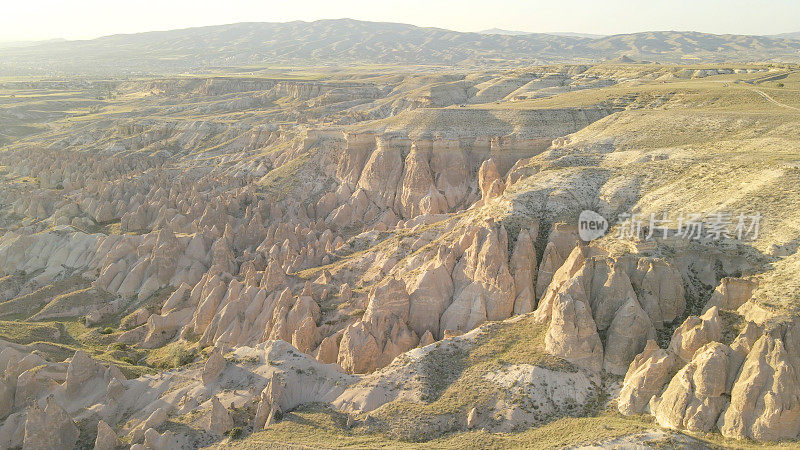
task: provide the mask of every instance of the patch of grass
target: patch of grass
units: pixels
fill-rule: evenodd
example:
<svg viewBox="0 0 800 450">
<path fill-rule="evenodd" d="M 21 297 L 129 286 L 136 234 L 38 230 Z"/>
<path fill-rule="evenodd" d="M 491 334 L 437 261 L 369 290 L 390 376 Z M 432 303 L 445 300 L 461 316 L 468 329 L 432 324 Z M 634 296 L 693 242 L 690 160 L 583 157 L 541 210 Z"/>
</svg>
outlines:
<svg viewBox="0 0 800 450">
<path fill-rule="evenodd" d="M 432 402 L 438 399 L 447 388 L 459 378 L 467 366 L 467 362 L 468 352 L 459 347 L 444 347 L 438 344 L 437 347 L 430 351 L 423 357 L 422 364 L 422 377 L 423 391 L 422 400 L 426 402 Z"/>
<path fill-rule="evenodd" d="M 82 315 L 93 306 L 97 306 L 106 303 L 114 297 L 111 294 L 97 290 L 91 287 L 80 289 L 57 295 L 50 300 L 39 312 L 32 317 L 33 320 L 39 320 L 39 318 L 49 319 L 63 317 L 73 317 Z"/>
<path fill-rule="evenodd" d="M 258 181 L 258 184 L 267 192 L 277 200 L 285 198 L 301 181 L 297 176 L 299 172 L 311 157 L 310 152 L 301 155 L 285 163 L 279 167 L 271 170 Z"/>
<path fill-rule="evenodd" d="M 64 343 L 67 336 L 66 329 L 62 324 L 54 322 L 40 323 L 33 323 L 21 321 L 0 321 L 0 338 L 19 344 L 29 344 L 40 341 Z"/>
<path fill-rule="evenodd" d="M 145 364 L 150 367 L 163 370 L 167 370 L 184 366 L 193 362 L 197 355 L 196 349 L 188 346 L 182 342 L 173 342 L 163 347 L 150 351 L 145 360 Z"/>
<path fill-rule="evenodd" d="M 71 276 L 62 280 L 56 281 L 29 294 L 17 297 L 6 302 L 0 303 L 0 317 L 5 317 L 22 314 L 26 317 L 31 317 L 54 298 L 60 295 L 89 288 L 91 282 L 79 276 Z"/>
<path fill-rule="evenodd" d="M 93 358 L 100 361 L 117 365 L 127 377 L 137 377 L 153 370 L 149 368 L 134 363 L 144 355 L 139 351 L 128 348 L 123 349 L 115 348 L 112 344 L 116 336 L 101 334 L 99 329 L 89 329 L 78 320 L 58 322 L 0 321 L 0 338 L 22 345 L 27 345 L 32 349 L 39 351 L 48 360 L 58 362 L 72 356 L 78 350 L 84 350 Z"/>
<path fill-rule="evenodd" d="M 254 449 L 290 444 L 317 448 L 419 448 L 419 444 L 396 440 L 384 431 L 368 425 L 359 425 L 348 429 L 346 416 L 323 405 L 314 404 L 304 406 L 284 415 L 283 420 L 272 425 L 268 429 L 256 432 L 240 440 L 219 443 L 218 448 Z M 640 432 L 653 428 L 653 424 L 638 418 L 627 418 L 617 414 L 611 414 L 596 417 L 582 418 L 562 418 L 539 427 L 513 433 L 493 433 L 485 431 L 471 431 L 454 433 L 426 442 L 425 447 L 445 449 L 514 448 L 549 449 L 581 444 L 594 443 Z"/>
<path fill-rule="evenodd" d="M 545 325 L 536 323 L 531 315 L 514 322 L 488 324 L 472 346 L 462 351 L 436 350 L 423 361 L 423 399 L 429 403 L 416 403 L 405 401 L 390 402 L 370 414 L 385 424 L 394 438 L 411 441 L 427 441 L 436 438 L 444 432 L 459 430 L 462 424 L 454 418 L 465 417 L 473 407 L 486 410 L 491 408 L 500 392 L 497 386 L 483 378 L 486 373 L 497 371 L 508 365 L 525 364 L 535 365 L 557 371 L 577 371 L 575 367 L 563 359 L 546 354 L 544 347 Z"/>
<path fill-rule="evenodd" d="M 112 343 L 109 347 L 109 350 L 114 351 L 125 351 L 129 349 L 128 344 L 118 342 L 114 342 L 116 343 Z"/>
<path fill-rule="evenodd" d="M 243 429 L 240 427 L 233 427 L 228 433 L 229 438 L 233 440 L 236 440 L 242 438 L 244 433 Z"/>
<path fill-rule="evenodd" d="M 289 443 L 317 448 L 346 447 L 371 448 L 381 448 L 396 447 L 403 444 L 394 441 L 383 433 L 369 430 L 365 427 L 357 427 L 351 430 L 346 427 L 346 416 L 334 410 L 327 406 L 319 404 L 311 404 L 300 407 L 294 411 L 284 414 L 280 421 L 275 423 L 265 430 L 255 432 L 241 440 L 226 442 L 219 444 L 218 448 L 236 448 L 249 449 L 266 448 L 283 445 Z"/>
</svg>

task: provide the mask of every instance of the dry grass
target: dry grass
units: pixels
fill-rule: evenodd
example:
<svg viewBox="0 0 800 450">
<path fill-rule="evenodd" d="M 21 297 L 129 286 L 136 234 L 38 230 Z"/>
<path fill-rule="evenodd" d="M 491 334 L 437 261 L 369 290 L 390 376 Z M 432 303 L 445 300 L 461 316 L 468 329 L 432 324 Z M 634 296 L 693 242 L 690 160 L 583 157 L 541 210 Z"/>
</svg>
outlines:
<svg viewBox="0 0 800 450">
<path fill-rule="evenodd" d="M 443 431 L 461 429 L 459 418 L 465 417 L 473 407 L 487 411 L 502 392 L 499 388 L 485 379 L 484 375 L 510 365 L 523 364 L 535 365 L 558 371 L 576 371 L 572 364 L 544 352 L 544 338 L 546 326 L 534 323 L 532 315 L 515 322 L 489 324 L 487 329 L 477 338 L 475 345 L 465 350 L 456 350 L 442 346 L 428 353 L 422 361 L 423 404 L 399 401 L 389 403 L 369 414 L 383 423 L 383 428 L 391 431 L 390 435 L 397 439 L 412 441 L 427 441 L 441 435 Z"/>
<path fill-rule="evenodd" d="M 79 276 L 72 276 L 43 287 L 29 294 L 14 298 L 0 304 L 0 317 L 17 316 L 29 317 L 33 315 L 55 298 L 59 296 L 90 288 L 90 282 Z"/>
<path fill-rule="evenodd" d="M 310 405 L 284 415 L 282 420 L 266 430 L 253 433 L 240 440 L 228 440 L 218 445 L 218 448 L 252 449 L 287 445 L 317 448 L 419 448 L 421 444 L 399 441 L 382 432 L 372 430 L 369 426 L 359 425 L 351 429 L 347 428 L 345 416 L 321 405 Z M 636 418 L 626 418 L 616 415 L 605 415 L 600 417 L 578 418 L 562 418 L 539 427 L 516 433 L 493 433 L 485 431 L 472 431 L 450 434 L 424 443 L 425 448 L 458 449 L 487 448 L 520 448 L 541 449 L 558 448 L 573 445 L 598 442 L 647 430 L 654 427 L 646 421 Z"/>
</svg>

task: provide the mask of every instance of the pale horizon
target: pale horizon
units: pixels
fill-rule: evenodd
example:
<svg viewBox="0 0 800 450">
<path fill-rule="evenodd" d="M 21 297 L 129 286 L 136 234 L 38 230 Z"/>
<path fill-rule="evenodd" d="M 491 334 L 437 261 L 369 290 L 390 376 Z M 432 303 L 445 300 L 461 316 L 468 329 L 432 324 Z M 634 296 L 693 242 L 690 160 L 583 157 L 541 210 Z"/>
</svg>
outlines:
<svg viewBox="0 0 800 450">
<path fill-rule="evenodd" d="M 379 3 L 354 0 L 332 3 L 309 0 L 300 11 L 291 5 L 237 0 L 228 1 L 222 11 L 215 2 L 178 0 L 168 2 L 144 1 L 122 14 L 98 0 L 81 0 L 70 2 L 51 0 L 34 4 L 17 2 L 6 6 L 6 12 L 0 19 L 0 41 L 37 41 L 55 39 L 82 40 L 117 34 L 126 34 L 248 22 L 285 22 L 348 18 L 365 21 L 405 23 L 422 27 L 432 27 L 464 32 L 476 32 L 494 28 L 535 33 L 578 33 L 600 35 L 625 34 L 648 31 L 692 31 L 715 34 L 770 35 L 800 31 L 795 19 L 800 16 L 800 3 L 787 1 L 758 2 L 710 0 L 699 5 L 688 1 L 631 5 L 621 0 L 599 3 L 583 0 L 564 1 L 559 3 L 535 1 L 522 3 L 505 0 L 494 1 L 492 9 L 475 0 L 426 2 L 418 0 Z"/>
</svg>

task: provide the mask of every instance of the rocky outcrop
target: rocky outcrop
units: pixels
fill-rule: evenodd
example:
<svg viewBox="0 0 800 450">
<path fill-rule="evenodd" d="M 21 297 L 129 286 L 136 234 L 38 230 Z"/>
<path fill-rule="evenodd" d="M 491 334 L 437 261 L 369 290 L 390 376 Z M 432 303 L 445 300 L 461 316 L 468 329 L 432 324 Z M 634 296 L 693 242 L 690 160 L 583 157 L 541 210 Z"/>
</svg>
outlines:
<svg viewBox="0 0 800 450">
<path fill-rule="evenodd" d="M 764 334 L 755 343 L 743 363 L 730 394 L 730 405 L 719 420 L 719 428 L 724 436 L 734 438 L 748 438 L 765 441 L 796 439 L 800 431 L 800 386 L 798 382 L 797 347 L 800 342 L 797 325 L 793 324 Z"/>
<path fill-rule="evenodd" d="M 35 403 L 27 409 L 23 445 L 23 449 L 28 450 L 65 449 L 74 447 L 78 439 L 79 431 L 69 414 L 56 402 L 53 396 L 48 396 L 45 408 L 42 409 Z"/>
<path fill-rule="evenodd" d="M 753 280 L 738 278 L 725 277 L 720 280 L 720 284 L 716 288 L 707 302 L 705 306 L 704 311 L 717 307 L 722 310 L 736 310 L 751 298 L 754 291 L 758 284 Z"/>
<path fill-rule="evenodd" d="M 685 291 L 681 274 L 673 265 L 662 259 L 655 259 L 643 258 L 638 260 L 638 264 L 635 270 L 631 275 L 631 280 L 638 289 L 640 303 L 657 329 L 661 329 L 664 322 L 672 322 L 683 314 L 686 306 Z"/>
<path fill-rule="evenodd" d="M 649 339 L 644 350 L 634 358 L 629 367 L 624 379 L 618 398 L 618 408 L 621 413 L 627 415 L 640 414 L 647 411 L 651 399 L 660 394 L 664 386 L 670 379 L 676 363 L 676 355 L 659 348 L 655 341 Z"/>
<path fill-rule="evenodd" d="M 514 278 L 514 283 L 516 294 L 513 313 L 516 315 L 529 313 L 535 309 L 536 303 L 534 277 L 537 266 L 537 259 L 534 244 L 537 238 L 538 230 L 538 224 L 530 229 L 521 229 L 517 237 L 511 257 L 510 268 Z"/>
<path fill-rule="evenodd" d="M 432 145 L 421 142 L 416 142 L 411 145 L 411 149 L 405 159 L 402 182 L 399 190 L 398 207 L 401 216 L 407 219 L 413 218 L 422 214 L 436 214 L 449 211 L 450 207 L 446 198 L 436 187 L 430 164 Z"/>
<path fill-rule="evenodd" d="M 462 238 L 466 248 L 463 255 L 453 268 L 454 293 L 452 302 L 442 315 L 440 323 L 440 330 L 455 330 L 466 331 L 474 328 L 487 320 L 499 320 L 510 317 L 514 309 L 514 280 L 508 265 L 508 237 L 502 224 L 498 230 L 490 223 L 488 227 L 476 228 Z"/>
<path fill-rule="evenodd" d="M 603 366 L 603 347 L 590 311 L 585 302 L 574 298 L 568 293 L 561 293 L 556 298 L 553 303 L 550 321 L 545 339 L 545 349 L 549 353 L 563 358 L 579 367 L 598 372 Z"/>
<path fill-rule="evenodd" d="M 129 434 L 130 443 L 140 443 L 144 438 L 145 432 L 150 429 L 154 429 L 159 427 L 168 419 L 166 406 L 157 408 L 144 420 L 134 427 Z"/>
<path fill-rule="evenodd" d="M 716 342 L 712 342 L 698 349 L 692 360 L 675 375 L 662 395 L 653 399 L 651 408 L 654 412 L 656 421 L 661 425 L 669 428 L 705 432 L 711 431 L 715 426 L 720 414 L 728 403 L 727 379 L 730 368 L 730 347 Z"/>
<path fill-rule="evenodd" d="M 572 251 L 580 242 L 577 232 L 577 227 L 568 225 L 563 223 L 555 223 L 551 232 L 548 238 L 548 242 L 544 250 L 541 262 L 538 271 L 536 289 L 536 297 L 541 299 L 554 277 L 555 272 L 562 266 Z"/>
<path fill-rule="evenodd" d="M 93 360 L 85 352 L 78 350 L 71 359 L 67 370 L 66 379 L 64 383 L 65 396 L 68 398 L 73 398 L 79 395 L 81 390 L 83 389 L 88 381 L 99 376 L 102 377 L 105 370 L 101 365 Z"/>
<path fill-rule="evenodd" d="M 203 368 L 201 375 L 201 379 L 204 385 L 207 385 L 216 381 L 226 366 L 227 362 L 222 355 L 221 351 L 217 348 L 214 348 L 211 352 Z"/>
<path fill-rule="evenodd" d="M 795 439 L 800 431 L 796 418 L 800 412 L 800 402 L 797 395 L 797 363 L 795 345 L 800 342 L 795 322 L 770 324 L 766 329 L 751 322 L 747 323 L 730 346 L 718 342 L 721 338 L 718 310 L 715 305 L 701 317 L 691 316 L 676 330 L 668 350 L 659 349 L 652 340 L 631 363 L 618 398 L 618 409 L 624 414 L 635 414 L 650 411 L 661 426 L 677 429 L 704 432 L 719 430 L 725 437 L 775 441 Z M 674 370 L 679 368 L 665 389 L 661 391 Z M 691 353 L 692 357 L 687 361 L 680 356 Z"/>
<path fill-rule="evenodd" d="M 376 147 L 365 163 L 357 186 L 362 189 L 370 200 L 380 205 L 389 206 L 394 205 L 396 193 L 403 175 L 402 171 L 403 167 L 402 149 L 406 143 L 384 138 L 378 138 Z"/>
<path fill-rule="evenodd" d="M 426 334 L 433 336 L 441 336 L 443 331 L 440 327 L 440 320 L 447 307 L 452 299 L 454 288 L 451 273 L 453 265 L 453 258 L 448 255 L 438 253 L 434 261 L 430 262 L 425 270 L 415 277 L 408 280 L 407 288 L 409 292 L 409 326 L 417 335 L 422 336 Z"/>
<path fill-rule="evenodd" d="M 499 196 L 505 191 L 505 183 L 501 178 L 497 166 L 494 161 L 490 158 L 481 165 L 478 172 L 478 184 L 480 189 L 482 201 L 486 201 Z"/>
<path fill-rule="evenodd" d="M 353 373 L 367 373 L 389 364 L 398 355 L 417 346 L 419 339 L 416 333 L 408 328 L 410 298 L 402 281 L 395 279 L 391 279 L 371 291 L 368 304 L 362 320 L 346 328 L 342 336 L 337 361 L 342 368 Z"/>
<path fill-rule="evenodd" d="M 684 363 L 690 361 L 697 350 L 708 343 L 721 340 L 722 336 L 722 325 L 717 308 L 713 307 L 701 316 L 689 316 L 675 331 L 670 342 L 669 349 L 677 355 Z"/>
<path fill-rule="evenodd" d="M 215 395 L 211 400 L 211 408 L 206 420 L 205 430 L 211 433 L 221 435 L 233 428 L 234 422 L 229 412 L 220 402 L 218 398 Z"/>
<path fill-rule="evenodd" d="M 548 324 L 547 349 L 557 355 L 584 367 L 598 370 L 597 357 L 604 371 L 619 375 L 625 375 L 634 357 L 644 349 L 648 340 L 655 338 L 657 328 L 663 326 L 664 318 L 672 314 L 683 314 L 683 289 L 661 287 L 669 280 L 680 279 L 680 273 L 665 261 L 626 256 L 611 258 L 593 248 L 577 245 L 553 275 L 550 284 L 542 296 L 534 315 L 537 322 Z M 603 345 L 597 345 L 600 331 L 605 337 Z"/>
<path fill-rule="evenodd" d="M 98 242 L 103 238 L 99 235 L 87 234 L 69 226 L 61 226 L 53 230 L 35 235 L 23 235 L 12 231 L 4 234 L 0 239 L 0 272 L 10 274 L 20 271 L 38 274 L 21 286 L 17 295 L 28 293 L 47 285 L 71 272 L 75 268 L 84 268 L 88 266 L 95 254 Z"/>
<path fill-rule="evenodd" d="M 182 435 L 177 435 L 169 430 L 159 433 L 151 428 L 144 433 L 144 447 L 149 450 L 166 450 L 178 448 L 185 448 L 188 444 L 186 437 Z"/>
<path fill-rule="evenodd" d="M 94 450 L 114 450 L 118 444 L 117 436 L 113 429 L 104 421 L 100 420 L 97 426 L 97 434 L 94 445 Z"/>
<path fill-rule="evenodd" d="M 274 373 L 266 387 L 261 391 L 253 423 L 254 429 L 262 429 L 266 428 L 272 423 L 275 418 L 277 413 L 282 412 L 280 406 L 281 398 L 283 391 L 284 385 L 276 373 Z"/>
<path fill-rule="evenodd" d="M 626 303 L 619 308 L 608 330 L 605 345 L 605 350 L 603 366 L 604 370 L 612 374 L 622 375 L 627 372 L 630 361 L 645 348 L 647 342 L 655 338 L 656 331 L 648 316 L 640 306 L 635 298 L 628 297 Z"/>
</svg>

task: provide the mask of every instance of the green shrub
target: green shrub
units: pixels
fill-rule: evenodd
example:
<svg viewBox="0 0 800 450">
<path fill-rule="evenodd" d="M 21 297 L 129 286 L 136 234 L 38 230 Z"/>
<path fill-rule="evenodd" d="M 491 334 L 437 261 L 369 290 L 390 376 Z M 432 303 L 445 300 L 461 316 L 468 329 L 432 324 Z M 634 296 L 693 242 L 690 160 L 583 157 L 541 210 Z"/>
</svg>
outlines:
<svg viewBox="0 0 800 450">
<path fill-rule="evenodd" d="M 233 440 L 242 438 L 244 433 L 242 428 L 240 427 L 233 427 L 229 432 L 229 438 Z"/>
<path fill-rule="evenodd" d="M 148 355 L 146 359 L 146 364 L 153 368 L 167 370 L 183 366 L 193 362 L 198 352 L 192 348 L 187 348 L 182 342 L 174 342 L 161 348 L 152 350 Z"/>
<path fill-rule="evenodd" d="M 174 367 L 178 367 L 186 365 L 190 363 L 194 360 L 195 356 L 195 352 L 184 347 L 180 346 L 174 346 L 170 351 L 170 359 L 174 366 Z"/>
<path fill-rule="evenodd" d="M 109 335 L 107 334 L 112 334 L 114 331 L 114 329 L 110 327 L 106 327 L 101 330 L 100 329 L 100 334 Z"/>
</svg>

